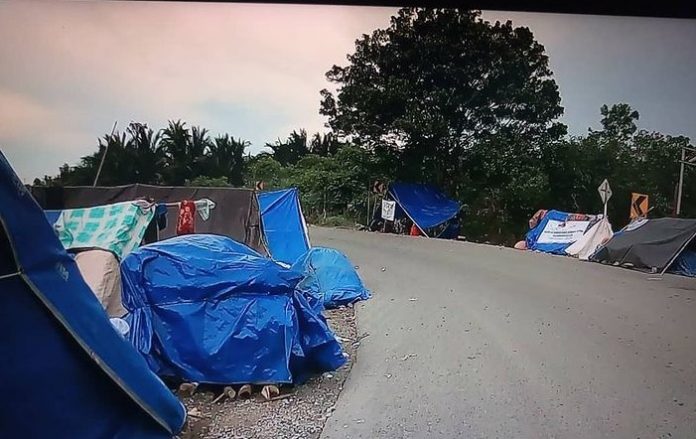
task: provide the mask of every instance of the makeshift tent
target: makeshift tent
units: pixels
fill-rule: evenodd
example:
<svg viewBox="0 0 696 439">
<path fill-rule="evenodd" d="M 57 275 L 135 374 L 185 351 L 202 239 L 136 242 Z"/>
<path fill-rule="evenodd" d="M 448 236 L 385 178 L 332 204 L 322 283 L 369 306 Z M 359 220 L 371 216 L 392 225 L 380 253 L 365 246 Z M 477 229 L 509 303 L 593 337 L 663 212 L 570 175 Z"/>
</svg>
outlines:
<svg viewBox="0 0 696 439">
<path fill-rule="evenodd" d="M 32 194 L 44 209 L 51 210 L 91 207 L 126 201 L 130 201 L 145 197 L 151 198 L 157 203 L 179 202 L 183 200 L 198 200 L 206 198 L 211 200 L 217 205 L 207 221 L 196 221 L 196 233 L 211 233 L 227 236 L 248 245 L 263 254 L 267 253 L 262 242 L 259 208 L 255 192 L 249 189 L 233 188 L 187 187 L 170 187 L 134 184 L 125 186 L 107 187 L 69 186 L 65 187 L 32 187 Z M 167 214 L 166 226 L 159 234 L 161 239 L 175 236 L 179 209 L 169 208 Z"/>
<path fill-rule="evenodd" d="M 244 245 L 225 237 L 203 234 L 193 234 L 173 238 L 141 247 L 122 261 L 123 297 L 124 305 L 129 312 L 130 340 L 147 359 L 152 369 L 161 375 L 199 382 L 219 384 L 250 383 L 299 383 L 312 373 L 333 370 L 341 366 L 345 361 L 339 344 L 319 311 L 314 291 L 295 289 L 303 276 L 299 273 L 286 269 Z"/>
<path fill-rule="evenodd" d="M 75 260 L 82 276 L 87 284 L 100 302 L 110 317 L 121 317 L 125 315 L 126 311 L 121 302 L 121 284 L 120 265 L 118 260 L 115 255 L 111 252 L 99 249 L 78 252 L 75 256 Z"/>
<path fill-rule="evenodd" d="M 402 183 L 395 182 L 389 185 L 387 197 L 397 202 L 397 208 L 395 212 L 395 218 L 401 216 L 402 212 L 426 235 L 431 237 L 456 238 L 458 231 L 458 227 L 452 225 L 461 208 L 459 203 L 446 197 L 440 190 L 430 185 Z M 438 228 L 442 230 L 433 230 Z"/>
<path fill-rule="evenodd" d="M 271 257 L 275 260 L 291 265 L 310 248 L 310 243 L 306 223 L 300 205 L 298 188 L 292 188 L 258 194 L 258 200 L 261 213 L 261 220 L 263 231 Z"/>
<path fill-rule="evenodd" d="M 68 255 L 39 207 L 14 173 L 4 156 L 0 152 L 0 292 L 0 335 L 3 357 L 0 373 L 0 437 L 15 438 L 167 438 L 179 433 L 185 420 L 185 408 L 148 367 L 143 358 L 115 330 L 100 305 L 83 280 L 73 259 Z"/>
<path fill-rule="evenodd" d="M 539 220 L 529 223 L 532 224 L 537 223 L 527 234 L 525 238 L 526 242 L 526 249 L 555 254 L 565 254 L 565 249 L 582 237 L 595 219 L 595 216 L 582 214 L 568 213 L 555 210 L 549 210 Z"/>
<path fill-rule="evenodd" d="M 303 273 L 304 277 L 302 283 L 303 287 L 312 290 L 318 290 L 325 307 L 332 308 L 356 302 L 360 300 L 366 300 L 371 297 L 371 293 L 363 284 L 352 264 L 346 255 L 335 249 L 319 247 L 313 247 L 292 266 L 293 270 Z"/>
<path fill-rule="evenodd" d="M 565 252 L 569 255 L 577 257 L 582 260 L 588 260 L 591 255 L 602 245 L 609 241 L 613 234 L 612 228 L 607 218 L 602 218 L 602 219 L 589 228 L 585 234 L 573 244 L 566 248 Z"/>
<path fill-rule="evenodd" d="M 696 236 L 696 219 L 665 218 L 649 219 L 642 218 L 633 222 L 620 231 L 590 258 L 592 261 L 623 265 L 627 265 L 638 270 L 659 272 L 663 273 L 671 268 L 676 259 L 685 251 Z"/>
</svg>

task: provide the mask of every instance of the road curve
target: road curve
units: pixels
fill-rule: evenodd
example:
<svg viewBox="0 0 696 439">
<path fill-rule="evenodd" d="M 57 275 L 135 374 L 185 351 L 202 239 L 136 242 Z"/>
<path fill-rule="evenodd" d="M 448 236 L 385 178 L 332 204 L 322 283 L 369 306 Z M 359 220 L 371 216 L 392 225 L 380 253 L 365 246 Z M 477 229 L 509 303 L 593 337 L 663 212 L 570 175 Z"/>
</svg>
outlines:
<svg viewBox="0 0 696 439">
<path fill-rule="evenodd" d="M 326 424 L 321 438 L 695 438 L 696 430 L 696 280 L 669 275 L 658 281 L 638 272 L 571 259 L 476 244 L 312 227 L 310 231 L 313 245 L 336 247 L 346 253 L 358 267 L 361 276 L 374 293 L 373 299 L 358 306 L 358 331 L 370 335 L 362 340 L 357 359 L 334 412 Z"/>
</svg>

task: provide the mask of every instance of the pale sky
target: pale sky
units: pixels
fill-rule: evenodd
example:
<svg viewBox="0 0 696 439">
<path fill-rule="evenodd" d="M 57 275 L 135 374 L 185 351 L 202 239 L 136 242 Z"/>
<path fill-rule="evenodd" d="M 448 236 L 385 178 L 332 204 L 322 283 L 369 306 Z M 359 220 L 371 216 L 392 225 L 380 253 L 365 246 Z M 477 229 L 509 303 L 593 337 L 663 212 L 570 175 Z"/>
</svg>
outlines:
<svg viewBox="0 0 696 439">
<path fill-rule="evenodd" d="M 227 133 L 253 142 L 252 153 L 294 129 L 306 128 L 308 132 L 325 131 L 325 119 L 319 115 L 320 90 L 329 86 L 323 75 L 334 64 L 346 65 L 346 54 L 353 51 L 355 38 L 387 25 L 394 8 L 205 3 L 86 2 L 0 2 L 0 147 L 22 179 L 28 182 L 45 174 L 55 175 L 63 163 L 76 164 L 80 157 L 96 150 L 97 138 L 109 132 L 115 120 L 121 130 L 131 121 L 145 122 L 154 128 L 164 127 L 168 119 L 178 119 L 210 129 L 212 134 Z M 640 112 L 640 128 L 696 138 L 696 20 L 629 18 L 547 14 L 484 12 L 486 20 L 512 20 L 515 25 L 528 26 L 546 48 L 565 107 L 564 121 L 572 134 L 582 134 L 599 123 L 599 108 L 603 103 L 627 102 Z"/>
</svg>

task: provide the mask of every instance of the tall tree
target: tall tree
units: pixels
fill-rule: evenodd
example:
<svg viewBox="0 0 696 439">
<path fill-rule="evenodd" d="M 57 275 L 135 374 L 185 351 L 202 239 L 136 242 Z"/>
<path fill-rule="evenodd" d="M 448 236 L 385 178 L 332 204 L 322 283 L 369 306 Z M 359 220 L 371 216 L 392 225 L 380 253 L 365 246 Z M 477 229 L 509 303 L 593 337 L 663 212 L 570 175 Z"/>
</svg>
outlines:
<svg viewBox="0 0 696 439">
<path fill-rule="evenodd" d="M 514 28 L 510 22 L 492 24 L 481 19 L 480 12 L 449 9 L 402 8 L 387 29 L 380 29 L 356 41 L 355 52 L 348 56 L 349 66 L 333 66 L 326 78 L 337 86 L 336 95 L 323 89 L 320 113 L 327 116 L 333 131 L 381 153 L 396 155 L 402 166 L 394 172 L 401 178 L 426 180 L 449 186 L 465 166 L 463 155 L 475 140 L 501 133 L 527 139 L 555 139 L 565 133 L 565 126 L 555 121 L 562 113 L 558 88 L 552 77 L 544 47 L 535 40 L 529 28 Z"/>
<path fill-rule="evenodd" d="M 190 148 L 192 136 L 190 131 L 186 126 L 185 122 L 177 121 L 169 121 L 168 126 L 162 130 L 162 137 L 161 144 L 168 160 L 164 171 L 166 180 L 168 184 L 177 185 L 183 185 L 187 179 L 195 178 L 194 171 L 195 164 L 194 159 L 190 153 Z"/>
<path fill-rule="evenodd" d="M 131 160 L 131 164 L 134 168 L 133 183 L 156 184 L 162 181 L 162 177 L 161 172 L 166 163 L 163 150 L 160 144 L 161 136 L 161 131 L 155 132 L 145 124 L 133 122 L 129 124 L 126 131 L 129 137 L 126 146 Z"/>
<path fill-rule="evenodd" d="M 285 141 L 279 139 L 274 143 L 267 143 L 266 146 L 273 150 L 274 159 L 278 161 L 282 165 L 295 164 L 303 157 L 309 154 L 308 139 L 307 133 L 303 128 L 299 132 L 293 131 Z"/>
<path fill-rule="evenodd" d="M 209 145 L 206 166 L 205 166 L 207 175 L 214 177 L 225 177 L 230 185 L 237 186 L 242 186 L 244 182 L 243 174 L 244 168 L 244 152 L 247 147 L 250 146 L 250 142 L 240 139 L 236 139 L 232 136 L 225 134 L 214 138 L 213 142 Z"/>
</svg>

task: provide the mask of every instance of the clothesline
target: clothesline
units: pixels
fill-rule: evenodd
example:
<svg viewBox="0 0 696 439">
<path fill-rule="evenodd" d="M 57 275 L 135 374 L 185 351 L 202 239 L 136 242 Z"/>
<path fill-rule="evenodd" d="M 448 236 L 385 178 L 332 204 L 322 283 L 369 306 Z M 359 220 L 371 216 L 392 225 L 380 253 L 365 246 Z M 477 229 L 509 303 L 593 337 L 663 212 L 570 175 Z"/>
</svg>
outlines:
<svg viewBox="0 0 696 439">
<path fill-rule="evenodd" d="M 168 208 L 173 207 L 179 207 L 181 202 L 157 203 L 151 203 L 146 200 L 136 200 L 132 201 L 143 208 L 148 208 L 154 205 L 163 205 Z M 194 202 L 197 208 L 204 205 L 208 206 L 209 209 L 213 209 L 217 206 L 215 202 L 207 198 L 203 198 L 195 201 Z"/>
</svg>

